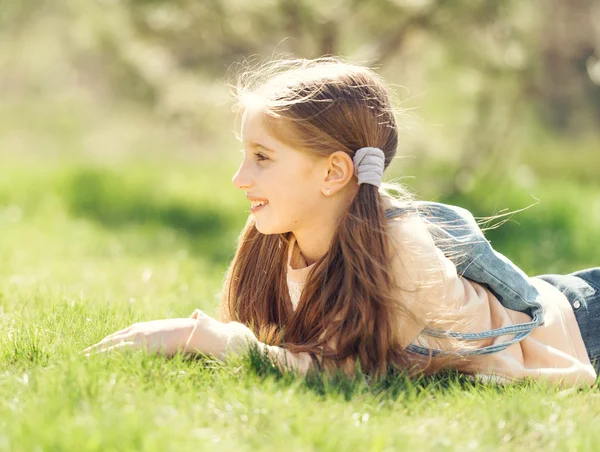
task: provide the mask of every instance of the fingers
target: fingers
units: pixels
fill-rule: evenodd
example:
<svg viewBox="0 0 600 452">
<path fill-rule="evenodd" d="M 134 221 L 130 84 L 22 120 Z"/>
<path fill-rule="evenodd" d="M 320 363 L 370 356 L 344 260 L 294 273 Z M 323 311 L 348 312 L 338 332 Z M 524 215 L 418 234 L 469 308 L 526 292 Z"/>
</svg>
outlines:
<svg viewBox="0 0 600 452">
<path fill-rule="evenodd" d="M 132 350 L 137 348 L 135 342 L 130 341 L 126 341 L 111 346 L 87 353 L 84 355 L 88 357 L 93 354 L 106 353 L 108 353 L 117 350 L 130 349 Z"/>
<path fill-rule="evenodd" d="M 136 325 L 135 324 L 128 327 L 110 334 L 103 339 L 98 343 L 87 348 L 82 351 L 82 353 L 86 353 L 96 347 L 107 344 L 117 338 L 121 339 L 129 333 Z"/>
<path fill-rule="evenodd" d="M 125 342 L 125 338 L 129 335 L 125 333 L 118 336 L 112 335 L 103 339 L 103 340 L 98 343 L 91 346 L 83 350 L 84 353 L 92 352 L 98 349 L 106 348 L 108 346 L 120 343 Z"/>
<path fill-rule="evenodd" d="M 113 333 L 105 337 L 105 339 L 108 339 L 113 337 L 122 335 L 129 332 L 135 326 L 135 324 L 128 327 Z"/>
</svg>

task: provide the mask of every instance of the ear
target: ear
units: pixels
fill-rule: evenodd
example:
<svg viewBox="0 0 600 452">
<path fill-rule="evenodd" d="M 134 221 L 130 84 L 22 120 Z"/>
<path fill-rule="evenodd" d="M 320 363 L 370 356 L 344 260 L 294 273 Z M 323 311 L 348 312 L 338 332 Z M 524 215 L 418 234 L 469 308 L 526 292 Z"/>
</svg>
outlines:
<svg viewBox="0 0 600 452">
<path fill-rule="evenodd" d="M 341 191 L 349 182 L 354 177 L 354 164 L 352 158 L 346 153 L 342 151 L 337 151 L 328 156 L 326 164 L 327 175 L 324 181 L 322 190 L 325 194 L 325 190 L 329 189 L 330 193 L 329 196 Z"/>
</svg>

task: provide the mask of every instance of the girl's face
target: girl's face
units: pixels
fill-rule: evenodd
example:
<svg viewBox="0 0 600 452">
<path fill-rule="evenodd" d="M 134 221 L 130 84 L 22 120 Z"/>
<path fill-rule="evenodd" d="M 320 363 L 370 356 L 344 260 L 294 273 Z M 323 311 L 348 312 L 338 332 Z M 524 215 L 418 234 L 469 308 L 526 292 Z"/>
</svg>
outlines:
<svg viewBox="0 0 600 452">
<path fill-rule="evenodd" d="M 263 115 L 259 108 L 245 110 L 242 120 L 243 161 L 231 182 L 238 188 L 245 191 L 246 196 L 249 200 L 263 200 L 267 203 L 258 209 L 252 208 L 251 212 L 255 217 L 257 230 L 264 234 L 272 234 L 313 230 L 320 223 L 318 218 L 326 213 L 326 198 L 322 192 L 323 182 L 327 175 L 326 157 L 313 157 L 294 149 L 279 141 L 266 130 Z"/>
</svg>

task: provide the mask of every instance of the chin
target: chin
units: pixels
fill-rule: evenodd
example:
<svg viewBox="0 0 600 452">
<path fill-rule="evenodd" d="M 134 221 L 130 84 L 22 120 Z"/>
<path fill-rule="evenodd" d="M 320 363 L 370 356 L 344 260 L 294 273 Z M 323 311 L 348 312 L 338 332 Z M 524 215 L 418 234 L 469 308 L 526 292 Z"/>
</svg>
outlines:
<svg viewBox="0 0 600 452">
<path fill-rule="evenodd" d="M 258 232 L 264 235 L 268 235 L 281 234 L 288 232 L 289 232 L 289 229 L 277 228 L 260 225 L 258 221 L 257 223 L 256 221 L 255 226 Z"/>
<path fill-rule="evenodd" d="M 271 230 L 264 230 L 257 227 L 258 232 L 264 235 L 269 235 L 280 234 L 280 232 Z"/>
</svg>

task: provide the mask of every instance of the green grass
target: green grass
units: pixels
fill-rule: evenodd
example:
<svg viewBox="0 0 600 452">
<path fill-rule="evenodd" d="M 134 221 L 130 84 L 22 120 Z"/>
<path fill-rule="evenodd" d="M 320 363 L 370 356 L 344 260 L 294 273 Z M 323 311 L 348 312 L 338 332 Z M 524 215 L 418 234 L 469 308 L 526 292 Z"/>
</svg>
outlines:
<svg viewBox="0 0 600 452">
<path fill-rule="evenodd" d="M 234 166 L 225 164 L 208 172 L 201 167 L 136 162 L 117 165 L 34 163 L 5 158 L 0 183 L 0 310 L 0 450 L 280 450 L 522 450 L 526 448 L 566 450 L 594 450 L 600 441 L 600 432 L 590 427 L 590 420 L 600 415 L 600 396 L 595 389 L 570 391 L 530 382 L 506 388 L 472 383 L 455 373 L 409 383 L 401 374 L 373 384 L 363 377 L 351 381 L 338 375 L 331 380 L 283 375 L 255 354 L 226 364 L 205 357 L 164 359 L 133 352 L 84 358 L 79 351 L 115 331 L 138 321 L 172 317 L 188 317 L 195 307 L 215 316 L 222 277 L 247 214 L 243 196 L 229 182 Z M 568 212 L 585 212 L 586 201 L 598 200 L 594 187 L 572 186 L 556 192 L 542 185 L 544 202 L 535 215 L 521 214 L 519 235 L 512 222 L 494 231 L 498 248 L 520 252 L 518 259 L 537 269 L 554 253 L 566 261 L 561 266 L 575 268 L 599 250 L 599 240 L 586 248 L 579 232 L 594 233 L 594 229 Z M 491 215 L 497 206 L 471 196 L 455 201 L 479 207 L 478 215 Z M 504 193 L 503 202 L 512 209 L 531 203 L 516 189 Z M 550 237 L 560 230 L 562 239 L 550 250 L 539 246 L 538 237 Z M 566 209 L 562 201 L 577 191 L 581 203 Z M 541 254 L 541 263 L 524 256 Z"/>
<path fill-rule="evenodd" d="M 224 364 L 204 357 L 167 359 L 131 352 L 86 358 L 79 352 L 111 333 L 139 321 L 189 316 L 196 307 L 215 316 L 223 275 L 249 211 L 242 193 L 231 185 L 238 143 L 232 137 L 231 115 L 211 79 L 198 121 L 181 128 L 146 106 L 135 104 L 93 68 L 95 49 L 79 41 L 89 27 L 59 9 L 38 22 L 8 21 L 18 33 L 0 42 L 0 65 L 4 82 L 0 110 L 0 451 L 47 451 L 322 450 L 341 451 L 597 450 L 600 438 L 593 421 L 600 416 L 600 393 L 596 389 L 563 390 L 532 382 L 506 387 L 473 383 L 453 373 L 411 383 L 398 374 L 376 383 L 335 377 L 331 380 L 284 375 L 255 354 Z M 525 208 L 539 199 L 540 203 L 486 234 L 492 244 L 530 274 L 565 272 L 600 265 L 600 161 L 598 137 L 558 140 L 528 124 L 526 136 L 499 143 L 500 153 L 487 161 L 470 191 L 449 196 L 445 188 L 465 140 L 472 107 L 468 93 L 457 91 L 452 69 L 445 68 L 414 101 L 425 122 L 414 147 L 428 152 L 396 162 L 394 176 L 416 176 L 408 182 L 422 198 L 459 204 L 482 216 Z"/>
</svg>

